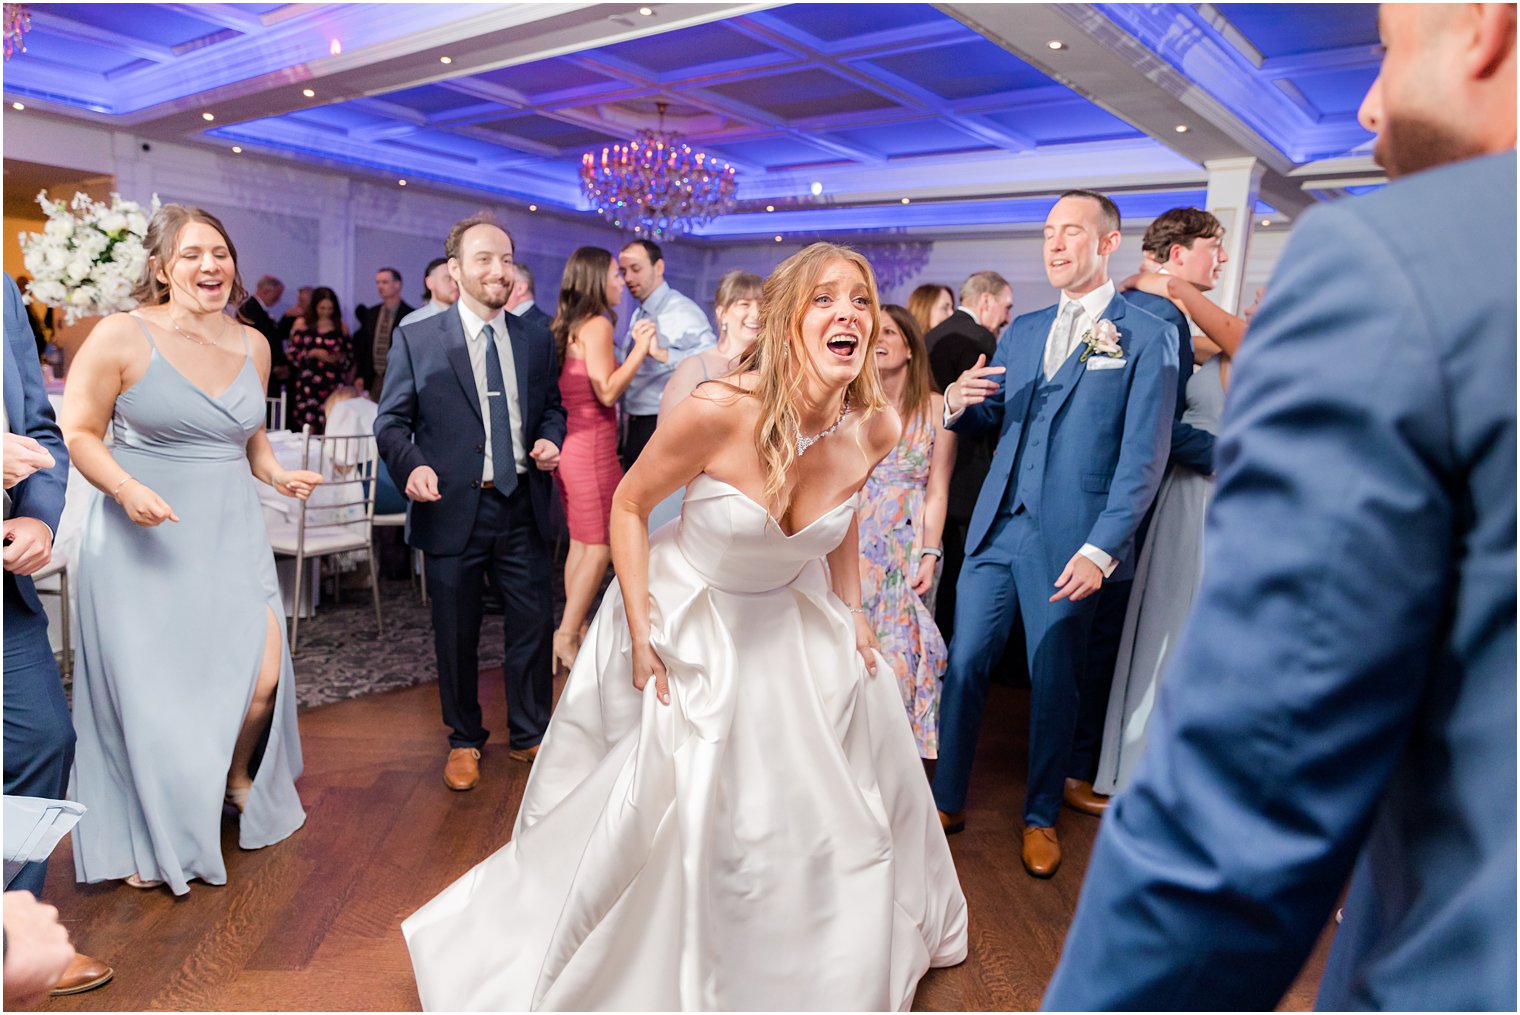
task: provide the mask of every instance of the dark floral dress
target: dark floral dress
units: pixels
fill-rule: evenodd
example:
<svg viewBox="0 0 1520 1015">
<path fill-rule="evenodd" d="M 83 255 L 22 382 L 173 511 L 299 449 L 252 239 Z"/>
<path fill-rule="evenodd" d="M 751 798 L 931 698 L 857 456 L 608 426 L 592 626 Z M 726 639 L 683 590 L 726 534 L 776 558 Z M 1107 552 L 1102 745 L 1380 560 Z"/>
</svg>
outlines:
<svg viewBox="0 0 1520 1015">
<path fill-rule="evenodd" d="M 322 433 L 325 426 L 325 403 L 335 389 L 342 384 L 350 369 L 349 342 L 339 327 L 318 333 L 309 326 L 293 329 L 287 342 L 287 354 L 294 370 L 293 403 L 287 416 L 289 429 L 296 430 L 309 423 L 314 433 Z M 331 356 L 331 362 L 324 362 L 323 353 Z"/>
</svg>

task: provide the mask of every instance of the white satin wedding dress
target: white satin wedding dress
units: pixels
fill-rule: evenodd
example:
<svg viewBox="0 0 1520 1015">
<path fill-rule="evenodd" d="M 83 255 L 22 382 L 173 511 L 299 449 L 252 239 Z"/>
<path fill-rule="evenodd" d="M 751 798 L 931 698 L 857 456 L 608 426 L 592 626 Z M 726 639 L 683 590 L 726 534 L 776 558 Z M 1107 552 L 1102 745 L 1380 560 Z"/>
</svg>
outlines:
<svg viewBox="0 0 1520 1015">
<path fill-rule="evenodd" d="M 671 705 L 631 685 L 630 642 L 619 586 L 614 582 L 595 617 L 533 768 L 510 841 L 402 923 L 424 1008 L 433 1010 L 906 1010 L 926 969 L 960 963 L 967 952 L 966 907 L 890 666 L 883 659 L 871 678 L 854 647 L 853 619 L 830 589 L 822 557 L 843 539 L 857 503 L 853 497 L 789 537 L 761 506 L 728 484 L 702 473 L 689 485 L 680 519 L 662 528 L 650 541 L 651 640 L 669 670 Z"/>
</svg>

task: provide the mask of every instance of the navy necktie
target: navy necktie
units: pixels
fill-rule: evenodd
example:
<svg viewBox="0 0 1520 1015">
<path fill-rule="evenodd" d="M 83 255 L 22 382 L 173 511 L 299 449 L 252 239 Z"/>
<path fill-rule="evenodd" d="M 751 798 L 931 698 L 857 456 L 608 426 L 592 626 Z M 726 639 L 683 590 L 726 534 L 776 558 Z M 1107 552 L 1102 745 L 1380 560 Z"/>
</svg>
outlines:
<svg viewBox="0 0 1520 1015">
<path fill-rule="evenodd" d="M 493 465 L 493 480 L 498 491 L 504 495 L 512 493 L 518 483 L 514 445 L 512 439 L 506 386 L 501 361 L 492 325 L 486 324 L 481 334 L 485 342 L 487 394 Z"/>
</svg>

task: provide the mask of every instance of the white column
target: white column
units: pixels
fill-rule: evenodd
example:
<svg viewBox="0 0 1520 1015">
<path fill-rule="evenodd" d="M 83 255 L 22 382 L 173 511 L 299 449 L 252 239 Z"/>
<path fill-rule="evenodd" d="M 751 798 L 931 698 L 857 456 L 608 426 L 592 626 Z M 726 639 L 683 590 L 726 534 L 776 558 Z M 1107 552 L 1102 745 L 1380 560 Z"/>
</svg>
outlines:
<svg viewBox="0 0 1520 1015">
<path fill-rule="evenodd" d="M 1264 167 L 1256 158 L 1245 157 L 1205 161 L 1208 174 L 1206 208 L 1220 220 L 1226 230 L 1223 242 L 1228 259 L 1223 267 L 1219 283 L 1209 295 L 1222 308 L 1232 313 L 1239 312 L 1244 266 L 1254 222 L 1253 215 Z"/>
<path fill-rule="evenodd" d="M 356 257 L 354 231 L 355 220 L 354 203 L 355 180 L 350 179 L 333 180 L 333 190 L 318 222 L 319 247 L 317 261 L 319 278 L 342 294 L 351 285 Z M 352 306 L 355 301 L 350 297 L 346 302 L 346 315 L 352 319 Z"/>
</svg>

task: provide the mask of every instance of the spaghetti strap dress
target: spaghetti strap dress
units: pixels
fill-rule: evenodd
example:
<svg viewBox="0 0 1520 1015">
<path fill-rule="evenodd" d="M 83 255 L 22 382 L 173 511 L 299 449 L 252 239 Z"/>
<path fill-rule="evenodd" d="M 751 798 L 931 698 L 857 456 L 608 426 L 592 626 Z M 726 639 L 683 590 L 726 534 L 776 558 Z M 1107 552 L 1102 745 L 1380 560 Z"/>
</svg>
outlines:
<svg viewBox="0 0 1520 1015">
<path fill-rule="evenodd" d="M 89 809 L 74 831 L 76 877 L 90 883 L 127 877 L 164 881 L 177 894 L 186 894 L 191 877 L 216 885 L 227 882 L 220 835 L 227 771 L 260 671 L 269 616 L 284 617 L 272 551 L 246 454 L 247 441 L 264 425 L 265 392 L 246 346 L 244 364 L 229 387 L 215 396 L 200 389 L 163 357 L 139 318 L 152 349 L 147 370 L 115 403 L 113 456 L 130 475 L 160 494 L 181 520 L 139 527 L 111 497 L 91 491 L 78 562 L 79 661 L 72 704 L 78 741 L 70 795 Z M 292 666 L 281 623 L 281 667 L 269 728 L 256 758 L 253 784 L 239 821 L 238 842 L 244 850 L 266 846 L 290 836 L 306 819 L 294 782 L 302 770 Z"/>
</svg>

